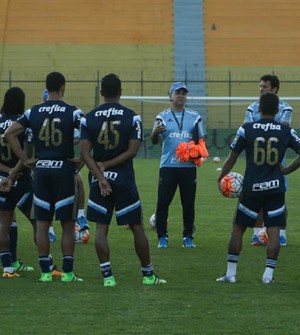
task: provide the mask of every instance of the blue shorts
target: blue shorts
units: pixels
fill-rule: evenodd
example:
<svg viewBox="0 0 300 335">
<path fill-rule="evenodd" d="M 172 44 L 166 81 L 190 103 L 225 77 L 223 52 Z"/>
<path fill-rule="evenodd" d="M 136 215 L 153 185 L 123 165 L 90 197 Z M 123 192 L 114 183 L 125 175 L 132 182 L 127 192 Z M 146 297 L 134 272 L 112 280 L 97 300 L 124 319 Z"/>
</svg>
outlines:
<svg viewBox="0 0 300 335">
<path fill-rule="evenodd" d="M 33 197 L 33 180 L 30 174 L 26 173 L 21 176 L 14 184 L 10 192 L 0 192 L 0 211 L 14 211 L 17 206 L 24 214 L 28 214 L 31 210 Z M 6 178 L 7 177 L 1 174 L 0 179 Z"/>
<path fill-rule="evenodd" d="M 87 209 L 87 217 L 88 221 L 106 224 L 110 224 L 114 209 L 117 222 L 118 225 L 137 224 L 142 224 L 142 213 L 140 197 L 135 182 L 130 182 L 126 185 L 111 185 L 112 189 L 112 192 L 109 196 L 103 197 L 100 192 L 97 178 L 89 176 L 90 186 L 90 191 Z"/>
<path fill-rule="evenodd" d="M 54 212 L 56 220 L 64 221 L 75 220 L 77 216 L 78 200 L 78 194 L 75 176 L 75 167 L 73 162 L 66 160 L 38 160 L 35 167 L 34 176 L 34 216 L 37 220 L 48 221 L 53 221 Z"/>
<path fill-rule="evenodd" d="M 243 195 L 237 207 L 236 215 L 233 223 L 249 227 L 254 227 L 258 217 L 261 207 L 263 210 L 263 219 L 265 227 L 285 227 L 286 225 L 285 195 L 285 192 L 277 194 L 264 196 L 260 195 L 253 197 Z"/>
</svg>

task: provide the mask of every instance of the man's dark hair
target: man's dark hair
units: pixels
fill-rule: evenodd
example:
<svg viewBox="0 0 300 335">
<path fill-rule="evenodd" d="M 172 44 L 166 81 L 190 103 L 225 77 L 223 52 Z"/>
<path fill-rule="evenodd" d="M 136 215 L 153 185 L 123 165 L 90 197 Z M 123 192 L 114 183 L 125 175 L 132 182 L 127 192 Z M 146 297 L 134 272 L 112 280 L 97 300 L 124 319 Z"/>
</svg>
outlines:
<svg viewBox="0 0 300 335">
<path fill-rule="evenodd" d="M 57 72 L 52 72 L 48 74 L 46 78 L 46 87 L 49 93 L 50 92 L 59 92 L 59 91 L 64 84 L 66 83 L 65 78 L 61 73 Z"/>
<path fill-rule="evenodd" d="M 260 79 L 260 81 L 269 81 L 271 85 L 272 90 L 273 88 L 277 88 L 277 91 L 274 93 L 277 93 L 278 92 L 280 87 L 280 83 L 279 78 L 275 75 L 269 74 L 265 74 L 267 75 L 263 75 Z"/>
<path fill-rule="evenodd" d="M 259 102 L 259 108 L 261 113 L 267 115 L 275 115 L 278 111 L 279 103 L 279 99 L 277 95 L 273 93 L 266 93 L 261 96 Z"/>
<path fill-rule="evenodd" d="M 120 96 L 121 94 L 121 81 L 116 74 L 108 74 L 102 78 L 101 85 L 101 95 L 106 98 L 115 98 Z"/>
<path fill-rule="evenodd" d="M 4 101 L 0 112 L 2 115 L 14 115 L 23 114 L 25 109 L 25 94 L 21 88 L 17 87 L 13 87 L 9 89 L 5 93 L 4 97 Z"/>
</svg>

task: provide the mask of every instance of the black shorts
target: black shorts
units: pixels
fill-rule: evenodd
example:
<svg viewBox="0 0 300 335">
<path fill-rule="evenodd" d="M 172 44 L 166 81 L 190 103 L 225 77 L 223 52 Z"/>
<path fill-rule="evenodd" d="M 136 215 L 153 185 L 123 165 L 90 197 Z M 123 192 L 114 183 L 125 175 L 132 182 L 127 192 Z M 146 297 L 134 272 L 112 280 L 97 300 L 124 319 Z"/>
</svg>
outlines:
<svg viewBox="0 0 300 335">
<path fill-rule="evenodd" d="M 108 196 L 104 197 L 101 195 L 97 179 L 92 177 L 90 180 L 90 191 L 87 209 L 87 219 L 92 222 L 107 224 L 110 224 L 114 209 L 117 222 L 118 225 L 137 224 L 142 224 L 142 213 L 140 197 L 135 182 L 129 182 L 125 185 L 111 185 L 113 192 Z"/>
<path fill-rule="evenodd" d="M 38 160 L 34 172 L 34 216 L 37 220 L 48 221 L 52 221 L 55 212 L 56 214 L 55 219 L 62 221 L 75 220 L 77 212 L 78 202 L 77 186 L 75 178 L 75 167 L 73 162 L 66 160 Z"/>
<path fill-rule="evenodd" d="M 237 208 L 236 216 L 233 223 L 249 227 L 254 227 L 258 217 L 259 212 L 262 207 L 263 211 L 263 219 L 265 227 L 285 227 L 286 225 L 285 197 L 285 192 L 277 194 L 264 196 L 260 195 L 253 197 L 243 195 Z"/>
<path fill-rule="evenodd" d="M 17 180 L 12 187 L 10 192 L 0 192 L 0 211 L 13 211 L 17 207 L 24 213 L 29 213 L 31 209 L 32 205 L 33 193 L 33 182 L 32 178 L 30 174 L 26 173 Z M 0 176 L 1 179 L 6 178 L 5 176 Z"/>
</svg>

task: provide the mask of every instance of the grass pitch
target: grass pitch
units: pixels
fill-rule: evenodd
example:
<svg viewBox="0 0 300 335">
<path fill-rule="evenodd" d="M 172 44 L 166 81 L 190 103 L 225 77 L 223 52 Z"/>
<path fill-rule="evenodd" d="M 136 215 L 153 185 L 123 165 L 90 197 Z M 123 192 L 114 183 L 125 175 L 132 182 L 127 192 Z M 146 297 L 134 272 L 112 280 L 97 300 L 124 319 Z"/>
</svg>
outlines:
<svg viewBox="0 0 300 335">
<path fill-rule="evenodd" d="M 33 273 L 21 273 L 20 277 L 12 280 L 0 279 L 0 334 L 7 334 L 129 334 L 217 334 L 299 334 L 300 329 L 299 312 L 300 285 L 299 276 L 299 254 L 300 228 L 298 224 L 299 212 L 299 170 L 289 176 L 289 191 L 287 195 L 287 205 L 289 210 L 288 229 L 288 246 L 281 249 L 278 266 L 275 272 L 275 283 L 269 286 L 260 283 L 265 264 L 265 247 L 250 247 L 251 230 L 246 232 L 238 269 L 238 284 L 219 284 L 214 280 L 223 274 L 226 268 L 226 254 L 232 218 L 236 200 L 222 197 L 217 190 L 216 180 L 219 173 L 216 169 L 223 163 L 215 164 L 210 160 L 198 169 L 198 183 L 196 213 L 195 249 L 185 249 L 181 247 L 182 235 L 181 206 L 177 193 L 170 208 L 169 222 L 169 249 L 157 249 L 157 240 L 155 232 L 150 228 L 148 221 L 155 208 L 159 164 L 158 160 L 148 160 L 136 159 L 135 164 L 137 181 L 143 204 L 146 231 L 150 242 L 152 259 L 157 274 L 168 281 L 168 285 L 152 287 L 143 287 L 140 265 L 134 251 L 131 232 L 123 227 L 117 227 L 114 219 L 110 233 L 111 261 L 118 286 L 104 289 L 94 248 L 94 226 L 91 222 L 91 240 L 87 245 L 76 245 L 75 271 L 85 282 L 65 284 L 56 279 L 51 283 L 39 283 L 37 280 L 40 274 L 36 249 L 32 240 L 32 231 L 30 225 L 20 213 L 18 213 L 19 230 L 19 255 L 25 263 L 36 267 Z M 57 265 L 61 267 L 60 238 L 59 222 L 55 222 L 54 227 L 59 241 L 51 244 L 53 256 Z M 241 161 L 233 170 L 243 174 L 245 162 Z M 82 171 L 86 182 L 86 170 Z"/>
</svg>

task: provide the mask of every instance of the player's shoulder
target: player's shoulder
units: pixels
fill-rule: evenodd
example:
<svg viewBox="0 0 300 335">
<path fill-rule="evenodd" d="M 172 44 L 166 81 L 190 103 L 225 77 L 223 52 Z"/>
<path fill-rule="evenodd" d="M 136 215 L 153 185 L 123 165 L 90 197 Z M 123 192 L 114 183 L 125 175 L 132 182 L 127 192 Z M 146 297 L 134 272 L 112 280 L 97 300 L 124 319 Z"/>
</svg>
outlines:
<svg viewBox="0 0 300 335">
<path fill-rule="evenodd" d="M 259 101 L 256 101 L 252 103 L 246 108 L 248 109 L 246 110 L 255 111 L 253 112 L 258 111 L 259 107 Z"/>
<path fill-rule="evenodd" d="M 290 104 L 285 101 L 280 100 L 279 103 L 279 110 L 284 110 L 288 109 L 292 110 L 292 108 Z"/>
</svg>

